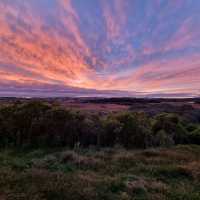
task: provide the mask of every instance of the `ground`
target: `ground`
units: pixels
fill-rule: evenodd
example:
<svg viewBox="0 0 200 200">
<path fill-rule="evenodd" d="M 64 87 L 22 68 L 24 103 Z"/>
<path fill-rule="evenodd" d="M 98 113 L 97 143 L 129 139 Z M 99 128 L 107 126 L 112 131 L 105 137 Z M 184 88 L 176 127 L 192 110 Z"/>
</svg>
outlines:
<svg viewBox="0 0 200 200">
<path fill-rule="evenodd" d="M 200 146 L 192 145 L 178 146 L 169 148 L 141 150 L 126 150 L 120 147 L 98 150 L 93 148 L 85 149 L 76 148 L 72 150 L 64 149 L 34 149 L 30 150 L 3 149 L 0 153 L 0 199 L 4 200 L 47 200 L 136 200 L 144 200 L 148 199 L 157 200 L 200 200 Z"/>
</svg>

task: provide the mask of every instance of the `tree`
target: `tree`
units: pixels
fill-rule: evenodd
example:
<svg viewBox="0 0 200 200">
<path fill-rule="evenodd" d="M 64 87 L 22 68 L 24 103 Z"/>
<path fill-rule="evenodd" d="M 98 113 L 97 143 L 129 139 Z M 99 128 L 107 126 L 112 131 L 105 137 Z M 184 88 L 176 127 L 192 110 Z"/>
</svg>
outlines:
<svg viewBox="0 0 200 200">
<path fill-rule="evenodd" d="M 177 115 L 175 114 L 174 114 L 163 113 L 157 116 L 156 115 L 154 122 L 152 126 L 152 130 L 155 136 L 159 131 L 163 130 L 170 138 L 172 138 L 175 144 L 182 144 L 187 143 L 188 132 L 186 128 L 182 125 L 182 123 Z"/>
<path fill-rule="evenodd" d="M 148 144 L 148 140 L 151 134 L 150 130 L 148 127 L 147 123 L 144 121 L 140 125 L 140 117 L 136 114 L 128 113 L 126 113 L 119 116 L 118 119 L 121 124 L 121 128 L 122 127 L 118 137 L 122 145 L 127 148 L 146 148 Z"/>
<path fill-rule="evenodd" d="M 119 138 L 118 138 L 121 131 L 121 123 L 113 116 L 111 115 L 102 120 L 102 122 L 103 130 L 101 136 L 101 146 L 111 146 L 111 147 L 118 143 L 120 143 Z"/>
</svg>

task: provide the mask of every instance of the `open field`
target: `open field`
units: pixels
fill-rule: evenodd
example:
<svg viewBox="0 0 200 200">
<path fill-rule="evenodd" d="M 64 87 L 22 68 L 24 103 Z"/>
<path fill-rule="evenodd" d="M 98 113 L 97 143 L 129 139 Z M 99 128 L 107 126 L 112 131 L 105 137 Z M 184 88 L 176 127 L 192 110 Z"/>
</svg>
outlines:
<svg viewBox="0 0 200 200">
<path fill-rule="evenodd" d="M 141 150 L 127 150 L 119 148 L 108 148 L 99 150 L 91 149 L 75 149 L 71 150 L 63 149 L 39 149 L 24 151 L 9 149 L 0 150 L 0 200 L 38 200 L 42 199 L 53 200 L 130 200 L 168 200 L 200 200 L 200 147 L 195 145 L 185 146 L 177 146 L 172 148 L 168 148 Z"/>
</svg>

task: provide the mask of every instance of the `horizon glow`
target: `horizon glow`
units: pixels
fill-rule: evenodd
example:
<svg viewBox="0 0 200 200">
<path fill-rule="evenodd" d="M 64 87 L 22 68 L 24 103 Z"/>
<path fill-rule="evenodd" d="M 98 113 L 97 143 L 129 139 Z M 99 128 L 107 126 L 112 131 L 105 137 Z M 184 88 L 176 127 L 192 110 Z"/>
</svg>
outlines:
<svg viewBox="0 0 200 200">
<path fill-rule="evenodd" d="M 188 97 L 200 95 L 200 1 L 195 0 L 72 0 L 1 0 L 0 5 L 0 96 L 125 96 Z"/>
</svg>

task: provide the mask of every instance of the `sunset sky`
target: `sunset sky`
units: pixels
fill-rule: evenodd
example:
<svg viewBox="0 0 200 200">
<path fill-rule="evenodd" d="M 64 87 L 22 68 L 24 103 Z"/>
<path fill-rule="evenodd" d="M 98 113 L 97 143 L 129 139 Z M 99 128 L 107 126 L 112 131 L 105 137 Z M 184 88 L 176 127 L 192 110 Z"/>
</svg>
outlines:
<svg viewBox="0 0 200 200">
<path fill-rule="evenodd" d="M 0 96 L 140 96 L 187 97 L 200 95 L 200 0 L 0 0 Z"/>
</svg>

